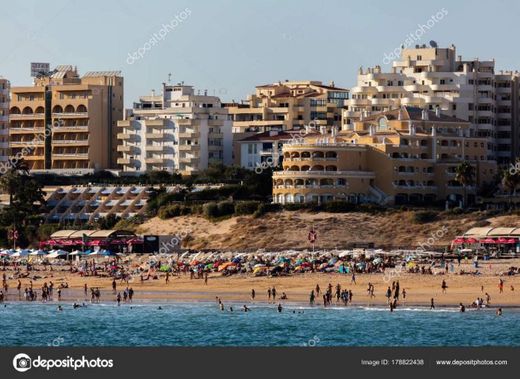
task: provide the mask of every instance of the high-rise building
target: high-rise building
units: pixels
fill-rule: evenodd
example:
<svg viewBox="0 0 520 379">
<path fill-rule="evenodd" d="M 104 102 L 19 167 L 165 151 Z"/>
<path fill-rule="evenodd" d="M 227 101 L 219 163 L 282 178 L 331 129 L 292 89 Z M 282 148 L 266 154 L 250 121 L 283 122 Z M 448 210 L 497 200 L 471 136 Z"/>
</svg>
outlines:
<svg viewBox="0 0 520 379">
<path fill-rule="evenodd" d="M 57 66 L 52 72 L 35 77 L 34 86 L 20 87 L 11 87 L 11 98 L 9 120 L 9 142 L 10 154 L 14 160 L 23 157 L 32 171 L 51 170 L 57 173 L 83 173 L 95 170 L 113 168 L 116 160 L 115 154 L 117 141 L 115 137 L 117 122 L 123 115 L 123 78 L 119 71 L 89 72 L 80 77 L 75 67 L 68 65 Z"/>
<path fill-rule="evenodd" d="M 470 122 L 442 114 L 438 107 L 435 112 L 413 107 L 404 107 L 375 114 L 351 124 L 350 129 L 339 132 L 334 127 L 329 134 L 325 128 L 283 145 L 283 171 L 274 171 L 273 176 L 273 198 L 275 203 L 300 203 L 315 202 L 320 203 L 335 200 L 358 202 L 370 201 L 385 204 L 430 204 L 437 202 L 458 205 L 465 198 L 471 203 L 475 202 L 478 187 L 491 182 L 497 173 L 496 161 L 487 160 L 485 138 L 469 135 Z M 473 181 L 464 187 L 456 179 L 456 169 L 463 162 L 468 162 L 474 169 Z"/>
<path fill-rule="evenodd" d="M 219 98 L 195 92 L 192 86 L 182 84 L 168 85 L 163 83 L 162 93 L 159 95 L 143 96 L 135 103 L 126 120 L 118 122 L 119 133 L 117 135 L 119 142 L 117 150 L 121 154 L 117 161 L 122 167 L 123 172 L 136 174 L 154 170 L 164 170 L 188 175 L 207 168 L 211 164 L 223 164 L 228 165 L 232 163 L 232 130 L 227 109 L 223 107 Z"/>
<path fill-rule="evenodd" d="M 441 48 L 423 45 L 401 50 L 401 59 L 394 62 L 390 72 L 383 72 L 380 66 L 359 70 L 356 86 L 351 89 L 351 98 L 347 102 L 347 108 L 344 112 L 344 125 L 377 112 L 387 111 L 402 105 L 418 107 L 433 110 L 438 106 L 444 114 L 470 121 L 472 135 L 486 138 L 487 159 L 496 159 L 500 163 L 507 163 L 520 154 L 519 140 L 520 136 L 518 109 L 519 74 L 515 72 L 505 72 L 495 73 L 495 60 L 463 60 L 461 56 L 457 56 L 455 46 Z"/>
<path fill-rule="evenodd" d="M 9 102 L 9 90 L 10 84 L 8 80 L 0 76 L 0 162 L 5 163 L 8 159 L 8 124 Z"/>
</svg>

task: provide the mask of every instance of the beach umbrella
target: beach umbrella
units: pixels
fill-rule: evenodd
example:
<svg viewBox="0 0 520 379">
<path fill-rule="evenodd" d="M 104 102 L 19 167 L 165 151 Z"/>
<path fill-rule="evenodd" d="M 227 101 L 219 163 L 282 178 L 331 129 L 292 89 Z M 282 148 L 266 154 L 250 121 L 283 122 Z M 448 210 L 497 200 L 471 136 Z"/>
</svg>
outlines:
<svg viewBox="0 0 520 379">
<path fill-rule="evenodd" d="M 38 249 L 36 249 L 32 251 L 29 255 L 34 256 L 43 256 L 47 255 L 47 252 L 43 251 L 45 250 Z"/>
<path fill-rule="evenodd" d="M 19 250 L 17 251 L 10 256 L 12 257 L 24 257 L 29 255 L 30 251 L 28 250 Z"/>
</svg>

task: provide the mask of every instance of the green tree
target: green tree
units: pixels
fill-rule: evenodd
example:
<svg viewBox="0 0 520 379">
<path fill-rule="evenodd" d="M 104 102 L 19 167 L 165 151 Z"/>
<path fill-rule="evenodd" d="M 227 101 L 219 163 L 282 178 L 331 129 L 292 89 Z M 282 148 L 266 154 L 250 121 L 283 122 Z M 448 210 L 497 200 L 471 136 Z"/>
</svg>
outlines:
<svg viewBox="0 0 520 379">
<path fill-rule="evenodd" d="M 26 235 L 20 238 L 20 242 L 28 242 L 26 232 L 35 230 L 42 220 L 41 216 L 42 208 L 45 204 L 45 196 L 41 184 L 30 176 L 28 168 L 23 159 L 11 163 L 11 165 L 7 172 L 0 177 L 0 189 L 9 195 L 9 205 L 3 208 L 0 214 L 0 226 L 13 228 Z M 31 231 L 30 235 L 35 235 Z"/>
<path fill-rule="evenodd" d="M 455 175 L 455 180 L 461 184 L 463 188 L 463 207 L 465 207 L 467 202 L 467 187 L 472 185 L 474 183 L 475 169 L 468 161 L 461 162 L 456 168 Z"/>
</svg>

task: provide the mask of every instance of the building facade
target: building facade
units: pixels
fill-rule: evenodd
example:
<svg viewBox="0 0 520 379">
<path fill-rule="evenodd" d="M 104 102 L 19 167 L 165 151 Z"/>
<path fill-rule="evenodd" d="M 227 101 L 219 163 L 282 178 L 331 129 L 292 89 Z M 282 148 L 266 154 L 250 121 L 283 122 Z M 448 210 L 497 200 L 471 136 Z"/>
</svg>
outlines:
<svg viewBox="0 0 520 379">
<path fill-rule="evenodd" d="M 257 86 L 255 93 L 249 96 L 247 100 L 240 104 L 226 104 L 233 122 L 233 133 L 239 134 L 250 132 L 264 132 L 272 130 L 282 131 L 292 129 L 299 129 L 313 122 L 317 125 L 341 126 L 342 109 L 349 95 L 349 91 L 335 86 L 333 82 L 328 86 L 319 81 L 286 81 L 272 84 Z"/>
<path fill-rule="evenodd" d="M 13 159 L 23 158 L 32 171 L 51 170 L 57 173 L 71 173 L 78 174 L 103 169 L 113 168 L 115 162 L 116 140 L 115 136 L 117 121 L 123 117 L 123 79 L 120 73 L 115 71 L 101 72 L 88 72 L 81 78 L 75 67 L 68 65 L 59 66 L 48 75 L 35 78 L 34 85 L 26 87 L 11 87 L 11 99 L 9 117 L 9 150 Z"/>
<path fill-rule="evenodd" d="M 466 193 L 469 202 L 474 202 L 479 186 L 492 181 L 497 172 L 496 161 L 487 159 L 486 138 L 470 135 L 470 122 L 442 114 L 438 107 L 435 112 L 413 107 L 401 107 L 393 110 L 372 115 L 350 124 L 348 129 L 338 132 L 334 127 L 330 134 L 323 128 L 319 134 L 311 134 L 303 139 L 283 144 L 283 171 L 273 172 L 273 198 L 276 203 L 296 203 L 315 202 L 319 203 L 335 200 L 358 202 L 372 201 L 382 204 L 428 204 L 447 201 L 458 205 Z M 456 169 L 465 160 L 474 167 L 474 182 L 464 188 L 455 179 Z"/>
<path fill-rule="evenodd" d="M 10 84 L 8 80 L 0 76 L 0 160 L 4 165 L 8 159 L 8 125 L 9 103 L 9 92 Z"/>
<path fill-rule="evenodd" d="M 507 164 L 515 157 L 520 155 L 520 130 L 518 116 L 518 105 L 520 101 L 518 95 L 518 72 L 505 72 L 495 73 L 495 60 L 463 60 L 461 56 L 457 56 L 455 46 L 440 48 L 423 45 L 402 50 L 400 60 L 393 62 L 393 68 L 388 72 L 383 72 L 380 66 L 359 70 L 356 86 L 351 89 L 351 98 L 347 102 L 347 109 L 343 112 L 344 124 L 348 124 L 374 113 L 387 111 L 401 105 L 412 106 L 433 110 L 438 107 L 445 114 L 469 121 L 473 135 L 486 138 L 487 159 L 495 159 L 501 164 Z"/>
<path fill-rule="evenodd" d="M 119 157 L 117 161 L 125 173 L 139 174 L 154 170 L 164 170 L 188 175 L 206 169 L 211 164 L 221 164 L 228 165 L 232 163 L 232 131 L 227 109 L 223 107 L 218 97 L 195 93 L 193 87 L 182 84 L 172 85 L 163 84 L 162 93 L 158 95 L 144 96 L 136 103 L 126 119 L 118 123 L 119 132 L 117 136 Z"/>
</svg>

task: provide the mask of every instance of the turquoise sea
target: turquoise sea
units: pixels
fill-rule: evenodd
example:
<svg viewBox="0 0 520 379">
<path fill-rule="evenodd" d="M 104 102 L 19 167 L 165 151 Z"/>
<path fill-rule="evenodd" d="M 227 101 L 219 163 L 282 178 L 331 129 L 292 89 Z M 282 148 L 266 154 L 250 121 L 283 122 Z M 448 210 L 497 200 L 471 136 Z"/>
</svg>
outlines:
<svg viewBox="0 0 520 379">
<path fill-rule="evenodd" d="M 495 316 L 494 310 L 470 310 L 460 314 L 457 309 L 400 308 L 391 314 L 386 308 L 338 307 L 323 308 L 287 304 L 280 314 L 273 305 L 263 304 L 249 304 L 250 312 L 241 311 L 242 304 L 226 304 L 226 309 L 233 305 L 234 311 L 220 311 L 216 303 L 143 303 L 125 304 L 119 307 L 112 303 L 89 304 L 85 307 L 74 309 L 71 303 L 62 303 L 63 310 L 58 312 L 56 303 L 38 303 L 10 302 L 0 306 L 0 346 L 311 346 L 520 346 L 520 310 L 506 308 L 502 317 Z"/>
</svg>

